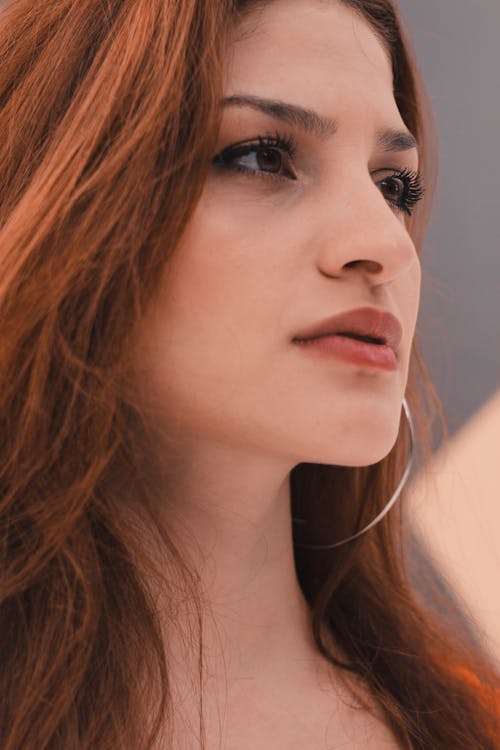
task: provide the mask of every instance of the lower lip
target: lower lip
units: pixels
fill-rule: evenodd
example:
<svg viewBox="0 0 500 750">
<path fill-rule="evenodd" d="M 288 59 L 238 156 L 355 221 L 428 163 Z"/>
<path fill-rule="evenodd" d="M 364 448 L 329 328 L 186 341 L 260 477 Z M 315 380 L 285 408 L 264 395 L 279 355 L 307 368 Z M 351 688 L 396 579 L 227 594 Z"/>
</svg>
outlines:
<svg viewBox="0 0 500 750">
<path fill-rule="evenodd" d="M 331 356 L 360 366 L 376 368 L 391 371 L 396 370 L 398 366 L 397 360 L 393 349 L 386 345 L 373 344 L 344 336 L 340 335 L 332 335 L 311 339 L 294 341 L 305 351 L 313 355 L 320 355 Z"/>
</svg>

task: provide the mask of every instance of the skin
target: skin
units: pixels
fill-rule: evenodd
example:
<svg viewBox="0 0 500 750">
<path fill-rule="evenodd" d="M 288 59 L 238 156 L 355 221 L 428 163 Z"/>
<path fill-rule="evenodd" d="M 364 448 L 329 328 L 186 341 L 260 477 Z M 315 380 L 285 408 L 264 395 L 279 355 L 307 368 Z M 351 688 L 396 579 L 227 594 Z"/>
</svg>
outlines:
<svg viewBox="0 0 500 750">
<path fill-rule="evenodd" d="M 377 736 L 375 747 L 394 747 L 389 736 L 343 706 L 340 689 L 318 701 L 320 664 L 310 631 L 310 614 L 295 577 L 288 473 L 299 461 L 358 466 L 379 462 L 391 449 L 397 436 L 418 309 L 421 267 L 406 225 L 405 214 L 390 204 L 379 182 L 402 168 L 418 170 L 418 152 L 386 153 L 375 149 L 375 133 L 382 128 L 407 129 L 394 101 L 389 57 L 369 26 L 341 4 L 307 0 L 276 0 L 235 30 L 234 42 L 228 51 L 225 97 L 237 93 L 253 94 L 302 105 L 338 120 L 338 131 L 324 142 L 249 108 L 226 107 L 217 151 L 276 132 L 294 135 L 299 148 L 293 168 L 297 180 L 279 180 L 212 169 L 199 204 L 139 332 L 135 346 L 137 375 L 158 434 L 158 452 L 176 456 L 162 480 L 166 517 L 197 569 L 207 596 L 206 640 L 209 692 L 229 707 L 223 728 L 214 718 L 213 737 L 237 735 L 240 749 L 248 736 L 248 716 L 260 717 L 248 746 L 322 747 L 325 739 L 323 717 L 336 708 L 330 739 L 343 738 L 353 748 Z M 397 370 L 390 372 L 330 359 L 319 360 L 305 355 L 291 340 L 301 329 L 339 312 L 366 305 L 387 309 L 400 320 L 403 330 Z M 173 670 L 179 684 L 188 685 L 190 664 L 196 674 L 197 662 L 179 639 L 172 650 L 178 657 Z M 255 171 L 260 168 L 255 154 L 237 160 Z M 187 614 L 179 614 L 179 625 L 185 631 Z M 302 709 L 311 695 L 310 710 Z"/>
</svg>

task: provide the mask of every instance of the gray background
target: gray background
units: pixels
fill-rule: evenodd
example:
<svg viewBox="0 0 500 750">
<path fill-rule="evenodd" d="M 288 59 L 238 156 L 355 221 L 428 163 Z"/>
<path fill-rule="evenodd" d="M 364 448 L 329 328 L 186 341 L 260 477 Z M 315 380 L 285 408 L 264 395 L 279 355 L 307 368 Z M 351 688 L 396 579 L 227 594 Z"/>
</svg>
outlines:
<svg viewBox="0 0 500 750">
<path fill-rule="evenodd" d="M 439 144 L 439 176 L 433 211 L 423 256 L 423 284 L 419 328 L 423 354 L 443 402 L 451 435 L 500 387 L 500 197 L 500 0 L 399 0 L 399 5 L 410 32 L 433 109 Z"/>
</svg>

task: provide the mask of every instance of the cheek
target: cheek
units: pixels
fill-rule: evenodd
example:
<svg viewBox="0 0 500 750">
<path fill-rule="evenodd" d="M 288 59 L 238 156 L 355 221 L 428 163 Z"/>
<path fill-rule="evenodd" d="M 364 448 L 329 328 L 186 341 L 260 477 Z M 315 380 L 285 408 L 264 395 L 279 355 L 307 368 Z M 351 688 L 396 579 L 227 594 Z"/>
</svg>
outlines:
<svg viewBox="0 0 500 750">
<path fill-rule="evenodd" d="M 237 345 L 239 322 L 239 311 L 246 306 L 246 290 L 250 290 L 257 282 L 252 269 L 239 248 L 237 233 L 232 231 L 227 215 L 220 217 L 209 208 L 201 206 L 196 211 L 172 259 L 167 283 L 161 289 L 162 307 L 162 318 L 179 340 L 184 337 L 205 351 Z"/>
<path fill-rule="evenodd" d="M 421 264 L 418 258 L 412 269 L 411 280 L 411 287 L 412 295 L 411 297 L 413 318 L 415 327 L 420 302 L 421 282 Z"/>
<path fill-rule="evenodd" d="M 417 259 L 405 275 L 399 281 L 396 296 L 398 313 L 403 324 L 404 335 L 401 353 L 402 370 L 403 378 L 405 382 L 408 375 L 412 346 L 415 334 L 418 315 L 420 298 L 421 270 L 420 263 Z"/>
<path fill-rule="evenodd" d="M 216 189 L 209 189 L 201 200 L 177 249 L 173 261 L 170 288 L 166 287 L 162 294 L 165 300 L 164 320 L 171 320 L 175 331 L 189 328 L 190 336 L 204 336 L 218 352 L 229 350 L 238 354 L 238 361 L 244 354 L 250 363 L 272 338 L 274 325 L 278 325 L 286 294 L 286 270 L 277 258 L 276 248 L 279 244 L 275 232 L 265 232 L 253 213 L 245 210 L 231 211 L 231 205 L 222 200 Z"/>
<path fill-rule="evenodd" d="M 140 338 L 141 350 L 137 357 L 141 381 L 147 384 L 149 402 L 162 410 L 164 416 L 175 417 L 181 415 L 184 422 L 190 414 L 194 425 L 200 425 L 200 420 L 214 421 L 217 412 L 227 411 L 232 398 L 245 401 L 245 395 L 254 392 L 268 369 L 270 340 L 263 334 L 269 330 L 269 321 L 276 321 L 278 317 L 276 306 L 279 297 L 270 280 L 273 271 L 265 262 L 258 238 L 232 223 L 226 211 L 197 210 L 172 258 L 147 317 L 143 322 Z M 266 294 L 266 288 L 275 292 Z"/>
<path fill-rule="evenodd" d="M 412 338 L 414 334 L 418 313 L 420 300 L 421 278 L 421 267 L 419 259 L 417 257 L 407 273 L 399 280 L 397 298 L 402 320 L 404 319 L 405 329 L 408 333 L 408 338 Z"/>
</svg>

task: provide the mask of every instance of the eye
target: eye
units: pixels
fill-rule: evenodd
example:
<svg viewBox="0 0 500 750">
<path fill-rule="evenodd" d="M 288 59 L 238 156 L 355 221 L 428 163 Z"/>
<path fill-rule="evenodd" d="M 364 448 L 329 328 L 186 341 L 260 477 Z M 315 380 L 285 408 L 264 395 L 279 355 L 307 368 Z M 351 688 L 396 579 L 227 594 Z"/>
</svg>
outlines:
<svg viewBox="0 0 500 750">
<path fill-rule="evenodd" d="M 257 141 L 245 144 L 228 147 L 218 154 L 213 160 L 214 166 L 227 170 L 241 172 L 250 176 L 258 176 L 266 178 L 288 179 L 297 180 L 294 172 L 286 169 L 284 165 L 293 161 L 296 151 L 296 143 L 292 136 L 285 137 L 276 132 L 274 136 L 259 136 Z M 245 160 L 246 164 L 241 162 Z"/>
<path fill-rule="evenodd" d="M 405 169 L 391 175 L 377 184 L 388 187 L 388 189 L 383 191 L 389 194 L 387 199 L 389 203 L 410 216 L 412 215 L 412 209 L 422 198 L 425 192 L 425 189 L 422 182 L 422 175 L 418 172 Z"/>
<path fill-rule="evenodd" d="M 273 136 L 259 136 L 257 141 L 228 147 L 214 157 L 213 163 L 218 169 L 242 173 L 250 177 L 258 177 L 266 179 L 289 180 L 298 180 L 290 166 L 296 155 L 297 145 L 293 136 L 282 136 L 277 130 Z M 404 168 L 385 178 L 377 184 L 383 187 L 387 201 L 399 211 L 412 215 L 412 209 L 423 197 L 425 190 L 422 183 L 422 174 Z"/>
</svg>

